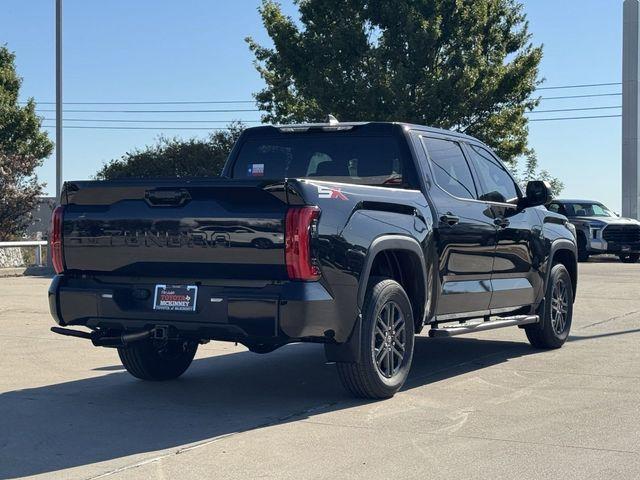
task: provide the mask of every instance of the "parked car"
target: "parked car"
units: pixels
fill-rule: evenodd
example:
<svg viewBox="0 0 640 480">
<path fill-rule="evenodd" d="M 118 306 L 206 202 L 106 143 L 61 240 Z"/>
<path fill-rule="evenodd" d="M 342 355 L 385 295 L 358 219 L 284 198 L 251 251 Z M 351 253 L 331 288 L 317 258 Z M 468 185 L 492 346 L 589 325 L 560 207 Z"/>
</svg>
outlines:
<svg viewBox="0 0 640 480">
<path fill-rule="evenodd" d="M 621 217 L 598 201 L 588 200 L 556 199 L 547 206 L 549 210 L 566 216 L 572 224 L 576 227 L 579 261 L 587 261 L 590 255 L 607 254 L 616 254 L 623 263 L 636 263 L 640 257 L 640 221 L 633 219 Z"/>
<path fill-rule="evenodd" d="M 57 333 L 90 339 L 95 346 L 116 347 L 123 364 L 131 374 L 146 381 L 178 378 L 191 364 L 199 344 L 212 340 L 240 342 L 253 352 L 265 353 L 292 342 L 323 343 L 328 361 L 337 363 L 338 375 L 348 390 L 358 397 L 383 398 L 392 396 L 405 383 L 413 358 L 414 336 L 425 329 L 430 337 L 446 337 L 508 326 L 521 326 L 534 348 L 558 348 L 566 341 L 571 325 L 577 278 L 574 229 L 563 216 L 542 207 L 552 199 L 546 182 L 528 182 L 525 195 L 496 155 L 477 139 L 453 132 L 402 123 L 331 123 L 245 129 L 230 155 L 221 178 L 67 181 L 53 219 L 52 249 L 56 275 L 49 290 L 50 311 L 59 326 L 51 329 Z M 64 327 L 88 326 L 89 332 Z"/>
</svg>

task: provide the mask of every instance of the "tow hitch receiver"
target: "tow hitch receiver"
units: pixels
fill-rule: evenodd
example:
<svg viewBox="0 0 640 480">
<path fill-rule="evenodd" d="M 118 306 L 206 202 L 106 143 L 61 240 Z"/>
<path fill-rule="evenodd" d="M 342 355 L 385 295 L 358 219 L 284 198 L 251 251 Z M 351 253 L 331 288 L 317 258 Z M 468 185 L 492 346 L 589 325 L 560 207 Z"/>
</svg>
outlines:
<svg viewBox="0 0 640 480">
<path fill-rule="evenodd" d="M 164 341 L 168 340 L 169 334 L 169 326 L 165 325 L 157 325 L 152 331 L 153 333 L 152 338 L 155 340 Z"/>
</svg>

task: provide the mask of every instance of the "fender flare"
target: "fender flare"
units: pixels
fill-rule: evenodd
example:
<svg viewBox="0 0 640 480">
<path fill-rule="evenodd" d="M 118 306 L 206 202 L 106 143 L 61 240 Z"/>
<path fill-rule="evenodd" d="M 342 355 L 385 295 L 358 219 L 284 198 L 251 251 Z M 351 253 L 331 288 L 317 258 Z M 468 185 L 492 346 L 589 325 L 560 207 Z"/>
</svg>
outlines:
<svg viewBox="0 0 640 480">
<path fill-rule="evenodd" d="M 572 253 L 576 267 L 576 275 L 574 289 L 574 299 L 575 297 L 577 288 L 577 266 L 578 258 L 576 242 L 570 240 L 565 238 L 560 238 L 552 241 L 546 268 L 545 277 L 545 284 L 544 282 L 545 292 L 549 281 L 552 268 L 552 262 L 555 255 L 558 250 L 568 250 Z"/>
<path fill-rule="evenodd" d="M 357 299 L 359 309 L 362 309 L 373 263 L 378 253 L 387 250 L 403 250 L 408 251 L 414 254 L 418 257 L 421 267 L 420 271 L 423 276 L 423 282 L 425 286 L 424 298 L 428 299 L 428 293 L 427 288 L 428 282 L 426 278 L 426 262 L 424 253 L 418 241 L 412 237 L 390 234 L 392 235 L 383 235 L 374 239 L 369 249 L 365 258 L 363 268 L 360 275 Z"/>
<path fill-rule="evenodd" d="M 420 244 L 417 240 L 411 237 L 397 234 L 387 234 L 374 239 L 368 250 L 359 279 L 357 298 L 357 305 L 360 312 L 363 306 L 372 267 L 377 254 L 386 250 L 399 250 L 408 251 L 416 255 L 420 263 L 420 271 L 423 277 L 425 302 L 429 297 L 427 272 L 425 256 Z M 328 361 L 335 362 L 359 362 L 362 324 L 362 313 L 359 313 L 349 339 L 341 344 L 325 343 L 325 353 Z"/>
</svg>

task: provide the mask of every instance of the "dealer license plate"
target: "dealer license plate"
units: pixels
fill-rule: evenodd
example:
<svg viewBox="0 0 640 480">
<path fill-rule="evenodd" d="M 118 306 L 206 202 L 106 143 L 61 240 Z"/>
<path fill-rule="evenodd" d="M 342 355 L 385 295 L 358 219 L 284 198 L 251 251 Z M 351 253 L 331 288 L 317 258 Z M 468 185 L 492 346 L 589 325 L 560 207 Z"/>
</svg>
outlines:
<svg viewBox="0 0 640 480">
<path fill-rule="evenodd" d="M 158 284 L 155 288 L 154 302 L 153 306 L 153 310 L 173 311 L 190 312 L 194 312 L 196 308 L 197 294 L 198 287 L 194 285 L 170 285 Z"/>
</svg>

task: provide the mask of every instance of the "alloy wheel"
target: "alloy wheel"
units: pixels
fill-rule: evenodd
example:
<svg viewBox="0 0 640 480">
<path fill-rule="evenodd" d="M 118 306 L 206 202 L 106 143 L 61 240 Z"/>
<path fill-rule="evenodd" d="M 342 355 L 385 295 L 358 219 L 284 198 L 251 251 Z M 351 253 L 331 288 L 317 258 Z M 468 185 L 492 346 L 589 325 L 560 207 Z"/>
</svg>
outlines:
<svg viewBox="0 0 640 480">
<path fill-rule="evenodd" d="M 392 301 L 388 301 L 383 307 L 377 315 L 372 341 L 374 362 L 379 372 L 386 378 L 392 378 L 402 366 L 403 360 L 405 356 L 407 336 L 405 318 L 398 305 Z"/>
<path fill-rule="evenodd" d="M 563 334 L 566 328 L 569 309 L 569 300 L 566 285 L 564 279 L 558 279 L 553 287 L 551 299 L 551 321 L 554 332 L 558 335 Z"/>
</svg>

